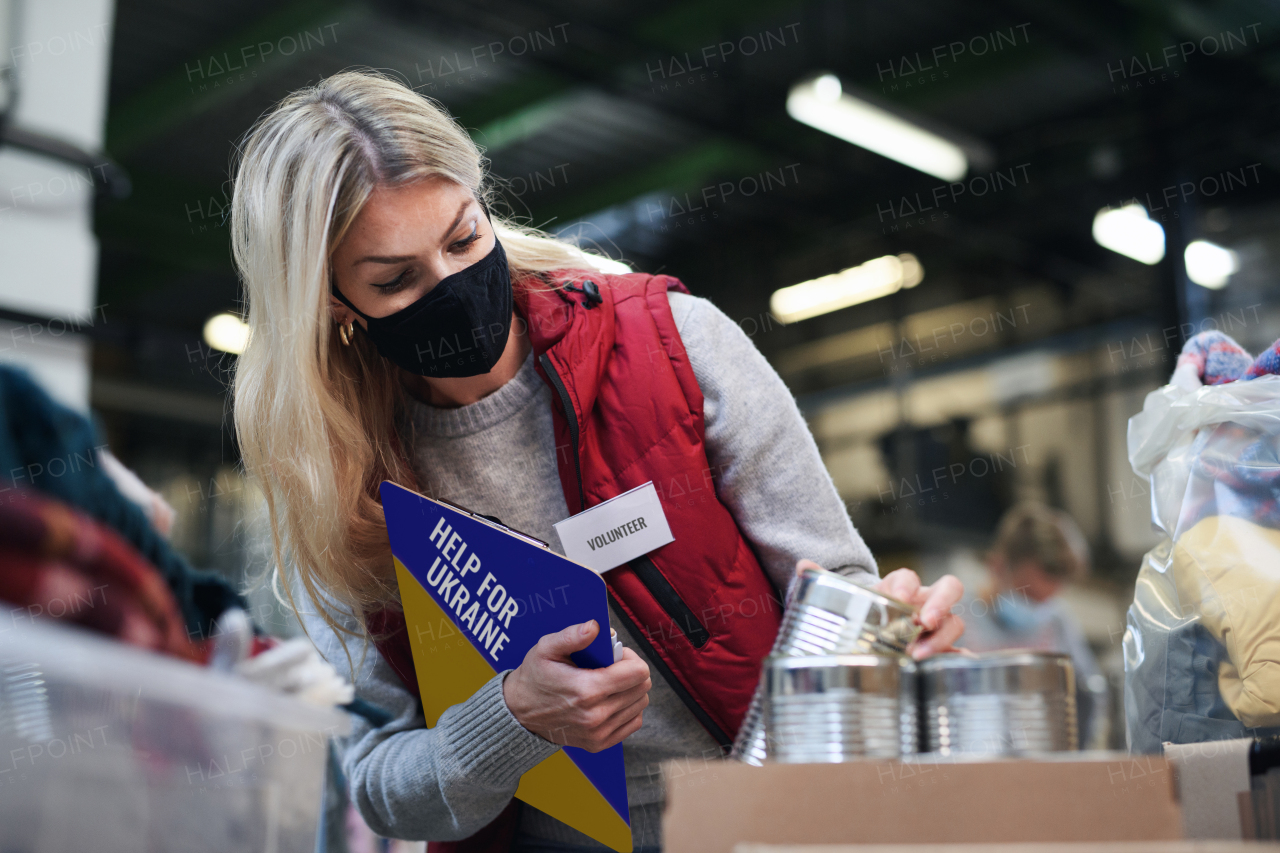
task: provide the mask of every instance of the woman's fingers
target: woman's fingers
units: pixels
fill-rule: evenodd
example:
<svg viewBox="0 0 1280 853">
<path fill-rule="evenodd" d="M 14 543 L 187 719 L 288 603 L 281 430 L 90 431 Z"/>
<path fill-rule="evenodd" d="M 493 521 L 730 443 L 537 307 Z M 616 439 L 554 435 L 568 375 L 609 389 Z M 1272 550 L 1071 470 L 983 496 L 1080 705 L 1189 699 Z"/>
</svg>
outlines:
<svg viewBox="0 0 1280 853">
<path fill-rule="evenodd" d="M 906 568 L 901 568 L 887 574 L 877 585 L 876 590 L 910 604 L 919 604 L 916 599 L 921 588 L 920 580 L 914 571 Z"/>
<path fill-rule="evenodd" d="M 649 704 L 650 700 L 646 693 L 618 708 L 599 728 L 603 732 L 611 733 L 634 717 L 642 713 Z"/>
<path fill-rule="evenodd" d="M 609 697 L 601 704 L 612 709 L 621 709 L 630 706 L 643 697 L 647 696 L 651 688 L 651 681 L 647 678 L 645 681 L 627 690 Z"/>
<path fill-rule="evenodd" d="M 910 655 L 916 660 L 921 660 L 934 654 L 953 649 L 953 644 L 963 633 L 965 625 L 962 618 L 957 615 L 949 614 L 942 621 L 936 630 L 923 635 L 914 642 L 909 649 Z"/>
<path fill-rule="evenodd" d="M 886 575 L 875 587 L 878 591 L 918 608 L 918 622 L 925 631 L 910 647 L 910 654 L 918 660 L 941 651 L 949 650 L 964 632 L 964 621 L 951 611 L 962 599 L 964 592 L 962 581 L 952 575 L 946 575 L 929 586 L 923 586 L 917 574 L 909 568 L 900 568 Z M 818 567 L 811 560 L 800 560 L 797 564 L 797 571 L 807 567 Z"/>
<path fill-rule="evenodd" d="M 643 724 L 643 714 L 638 714 L 614 731 L 598 750 L 591 751 L 600 751 L 608 748 L 620 743 L 632 734 L 639 730 Z"/>
<path fill-rule="evenodd" d="M 945 575 L 929 587 L 922 587 L 921 591 L 927 593 L 920 612 L 920 623 L 928 632 L 937 629 L 954 606 L 959 603 L 963 595 L 963 585 L 959 579 L 951 575 Z"/>
<path fill-rule="evenodd" d="M 647 695 L 615 713 L 601 729 L 608 733 L 603 739 L 606 748 L 620 742 L 632 733 L 640 728 L 643 723 L 643 712 L 650 702 Z"/>
<path fill-rule="evenodd" d="M 591 692 L 601 698 L 607 697 L 630 690 L 637 685 L 650 681 L 650 673 L 648 665 L 631 649 L 625 649 L 621 659 L 606 667 L 588 670 L 580 670 L 582 679 L 591 685 Z"/>
</svg>

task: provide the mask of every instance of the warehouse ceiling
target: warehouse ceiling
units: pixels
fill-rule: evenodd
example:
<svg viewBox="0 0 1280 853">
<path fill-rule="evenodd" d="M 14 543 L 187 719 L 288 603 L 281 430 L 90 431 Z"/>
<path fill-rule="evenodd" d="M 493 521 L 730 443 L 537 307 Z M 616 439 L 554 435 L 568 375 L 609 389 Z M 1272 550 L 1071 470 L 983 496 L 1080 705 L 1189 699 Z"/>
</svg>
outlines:
<svg viewBox="0 0 1280 853">
<path fill-rule="evenodd" d="M 133 178 L 132 197 L 100 205 L 95 225 L 102 244 L 99 300 L 113 321 L 95 351 L 95 403 L 183 420 L 196 396 L 220 394 L 228 359 L 200 344 L 200 329 L 209 315 L 239 307 L 225 217 L 231 152 L 255 118 L 290 91 L 345 68 L 370 67 L 391 71 L 448 107 L 485 147 L 511 213 L 536 226 L 570 235 L 641 270 L 674 274 L 737 320 L 800 394 L 893 381 L 884 365 L 884 341 L 1001 312 L 1026 318 L 988 340 L 1006 347 L 1060 341 L 1096 328 L 1176 328 L 1180 319 L 1255 303 L 1275 290 L 1269 264 L 1280 196 L 1280 12 L 1272 3 L 929 0 L 911 3 L 702 0 L 674 2 L 326 2 L 118 0 L 106 148 Z M 847 89 L 974 141 L 988 154 L 961 183 L 948 184 L 800 124 L 784 110 L 789 86 L 820 71 L 837 74 Z M 784 327 L 768 317 L 768 298 L 776 288 L 902 251 L 918 256 L 926 273 L 920 286 L 887 298 Z M 1147 267 L 1098 247 L 1089 234 L 1095 212 L 1136 197 L 1164 220 L 1170 248 L 1165 262 Z M 1240 288 L 1184 295 L 1179 247 L 1202 235 L 1248 249 Z M 984 344 L 958 347 L 951 367 L 982 354 Z"/>
</svg>

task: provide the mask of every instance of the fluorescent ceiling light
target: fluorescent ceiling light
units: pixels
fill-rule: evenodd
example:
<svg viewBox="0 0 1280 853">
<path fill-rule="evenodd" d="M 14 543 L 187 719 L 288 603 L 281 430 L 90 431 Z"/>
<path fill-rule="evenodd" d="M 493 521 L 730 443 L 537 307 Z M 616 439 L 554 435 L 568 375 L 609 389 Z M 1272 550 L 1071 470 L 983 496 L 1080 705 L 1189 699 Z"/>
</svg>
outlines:
<svg viewBox="0 0 1280 853">
<path fill-rule="evenodd" d="M 1157 263 L 1165 256 L 1165 234 L 1160 224 L 1149 219 L 1146 209 L 1135 202 L 1119 208 L 1105 208 L 1096 213 L 1091 232 L 1097 243 L 1110 250 L 1149 265 Z"/>
<path fill-rule="evenodd" d="M 968 158 L 960 146 L 880 108 L 844 92 L 838 78 L 831 73 L 793 85 L 787 100 L 787 111 L 794 119 L 864 148 L 946 181 L 962 179 L 968 170 Z"/>
<path fill-rule="evenodd" d="M 1188 278 L 1195 283 L 1210 289 L 1221 289 L 1226 285 L 1231 275 L 1239 270 L 1238 256 L 1235 252 L 1208 241 L 1196 240 L 1188 244 L 1183 255 Z"/>
<path fill-rule="evenodd" d="M 912 253 L 880 257 L 830 275 L 779 289 L 771 296 L 770 305 L 772 314 L 783 323 L 792 323 L 892 294 L 901 289 L 915 287 L 923 279 L 923 268 Z"/>
<path fill-rule="evenodd" d="M 211 348 L 238 355 L 243 352 L 248 342 L 249 326 L 232 313 L 220 313 L 210 318 L 203 327 L 204 342 Z"/>
</svg>

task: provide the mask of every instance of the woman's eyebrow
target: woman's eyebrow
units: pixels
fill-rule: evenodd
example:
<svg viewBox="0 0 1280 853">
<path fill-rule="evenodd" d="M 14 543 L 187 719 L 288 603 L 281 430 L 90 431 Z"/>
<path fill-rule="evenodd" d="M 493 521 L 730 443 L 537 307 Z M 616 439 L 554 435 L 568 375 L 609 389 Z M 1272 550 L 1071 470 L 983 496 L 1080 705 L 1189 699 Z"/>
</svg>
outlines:
<svg viewBox="0 0 1280 853">
<path fill-rule="evenodd" d="M 452 234 L 462 220 L 469 207 L 475 199 L 465 199 L 461 206 L 455 218 L 449 227 L 445 232 L 445 240 L 448 241 L 448 235 Z"/>
<path fill-rule="evenodd" d="M 415 255 L 407 256 L 366 256 L 356 261 L 352 266 L 368 262 L 383 264 L 395 264 L 414 259 Z"/>
<path fill-rule="evenodd" d="M 353 266 L 368 262 L 391 265 L 413 260 L 415 256 L 409 255 L 405 256 L 365 256 L 354 262 Z M 445 233 L 447 242 L 448 237 L 456 228 L 463 218 L 472 201 L 468 199 L 463 202 L 455 218 Z"/>
</svg>

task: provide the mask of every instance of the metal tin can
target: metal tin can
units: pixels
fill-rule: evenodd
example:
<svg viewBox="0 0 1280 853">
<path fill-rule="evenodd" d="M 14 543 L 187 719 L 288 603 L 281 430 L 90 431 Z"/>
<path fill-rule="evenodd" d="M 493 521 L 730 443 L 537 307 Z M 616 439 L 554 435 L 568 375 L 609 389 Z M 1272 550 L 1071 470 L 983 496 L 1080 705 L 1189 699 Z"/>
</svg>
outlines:
<svg viewBox="0 0 1280 853">
<path fill-rule="evenodd" d="M 769 758 L 780 763 L 834 763 L 862 757 L 893 758 L 918 751 L 917 668 L 912 660 L 898 655 L 864 654 L 796 657 L 771 657 L 765 667 L 767 728 L 769 740 Z"/>
<path fill-rule="evenodd" d="M 978 654 L 941 654 L 919 664 L 926 750 L 940 754 L 1027 755 L 1077 750 L 1078 738 L 1074 670 L 1068 654 L 1016 650 Z"/>
<path fill-rule="evenodd" d="M 916 608 L 840 575 L 821 569 L 807 568 L 800 571 L 770 657 L 871 653 L 901 654 L 922 630 L 915 620 Z M 768 755 L 764 710 L 765 685 L 762 677 L 734 744 L 731 757 L 748 764 L 761 765 Z"/>
</svg>

